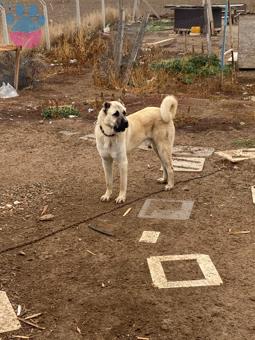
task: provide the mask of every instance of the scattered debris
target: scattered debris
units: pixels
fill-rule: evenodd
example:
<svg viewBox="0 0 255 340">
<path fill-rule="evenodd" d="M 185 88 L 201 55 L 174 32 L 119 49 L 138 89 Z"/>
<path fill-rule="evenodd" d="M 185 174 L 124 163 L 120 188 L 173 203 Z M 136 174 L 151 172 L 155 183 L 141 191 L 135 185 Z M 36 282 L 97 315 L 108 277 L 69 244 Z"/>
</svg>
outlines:
<svg viewBox="0 0 255 340">
<path fill-rule="evenodd" d="M 22 203 L 18 201 L 14 201 L 14 205 L 18 205 Z"/>
<path fill-rule="evenodd" d="M 103 283 L 100 285 L 104 288 L 105 288 L 105 284 Z"/>
<path fill-rule="evenodd" d="M 76 331 L 80 334 L 82 334 L 82 333 L 79 327 L 77 325 Z"/>
<path fill-rule="evenodd" d="M 53 220 L 55 216 L 52 214 L 45 214 L 47 215 L 43 215 L 38 219 L 41 221 L 49 221 Z"/>
<path fill-rule="evenodd" d="M 32 315 L 31 315 L 24 318 L 26 320 L 27 320 L 31 319 L 36 318 L 42 315 L 42 313 L 37 313 Z"/>
<path fill-rule="evenodd" d="M 127 210 L 123 215 L 123 217 L 127 216 L 130 212 L 132 209 L 131 207 L 128 209 Z"/>
<path fill-rule="evenodd" d="M 6 204 L 6 207 L 10 209 L 14 207 L 13 206 L 12 204 Z"/>
<path fill-rule="evenodd" d="M 95 256 L 96 256 L 96 254 L 89 250 L 86 250 L 87 252 Z"/>
<path fill-rule="evenodd" d="M 9 98 L 17 97 L 18 95 L 18 94 L 14 87 L 9 84 L 10 83 L 6 84 L 3 82 L 2 86 L 0 88 L 0 98 L 4 99 Z"/>
<path fill-rule="evenodd" d="M 45 330 L 45 327 L 42 327 L 34 323 L 23 318 L 20 318 L 19 316 L 18 320 L 26 324 L 31 326 L 32 327 L 42 330 Z"/>
<path fill-rule="evenodd" d="M 244 160 L 253 159 L 255 158 L 255 148 L 250 148 L 246 149 L 230 150 L 216 152 L 216 154 L 234 163 L 239 162 Z"/>
<path fill-rule="evenodd" d="M 251 188 L 252 196 L 253 204 L 255 204 L 255 186 L 252 186 Z"/>
<path fill-rule="evenodd" d="M 143 337 L 139 337 L 138 335 L 137 340 L 150 340 L 150 339 L 146 337 L 147 338 Z"/>
<path fill-rule="evenodd" d="M 22 309 L 21 305 L 18 305 L 17 310 L 17 316 L 20 316 L 21 315 L 21 311 Z"/>
<path fill-rule="evenodd" d="M 173 155 L 177 156 L 194 157 L 208 157 L 212 155 L 214 153 L 215 149 L 210 147 L 199 147 L 187 146 L 175 145 L 173 149 Z"/>
<path fill-rule="evenodd" d="M 88 227 L 89 228 L 99 233 L 109 236 L 113 237 L 114 235 L 113 233 L 107 230 L 100 228 L 97 227 L 97 226 L 89 224 Z"/>
<path fill-rule="evenodd" d="M 19 253 L 18 254 L 22 256 L 26 256 L 26 253 L 23 251 L 19 251 Z"/>
<path fill-rule="evenodd" d="M 16 335 L 12 335 L 12 338 L 15 339 L 29 339 L 32 337 L 28 336 Z"/>
<path fill-rule="evenodd" d="M 232 229 L 229 229 L 229 234 L 234 235 L 244 234 L 248 234 L 251 232 L 248 230 L 244 230 L 236 231 L 232 231 Z"/>
<path fill-rule="evenodd" d="M 64 131 L 60 131 L 59 133 L 66 136 L 71 136 L 76 135 L 79 133 L 77 132 L 65 131 L 64 129 Z"/>
<path fill-rule="evenodd" d="M 48 205 L 45 205 L 41 213 L 41 216 L 45 215 L 47 211 L 48 207 Z"/>
<path fill-rule="evenodd" d="M 87 140 L 85 141 L 89 140 L 93 140 L 94 142 L 95 138 L 95 135 L 93 134 L 90 134 L 80 137 L 81 140 Z"/>
</svg>

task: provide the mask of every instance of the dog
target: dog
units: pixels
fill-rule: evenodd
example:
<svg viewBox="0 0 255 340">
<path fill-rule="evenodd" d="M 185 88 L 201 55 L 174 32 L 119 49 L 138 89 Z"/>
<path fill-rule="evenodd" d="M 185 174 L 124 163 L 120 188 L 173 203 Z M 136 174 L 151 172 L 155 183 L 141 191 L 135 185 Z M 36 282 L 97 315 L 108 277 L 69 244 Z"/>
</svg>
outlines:
<svg viewBox="0 0 255 340">
<path fill-rule="evenodd" d="M 147 107 L 126 117 L 126 108 L 121 102 L 117 101 L 105 102 L 98 115 L 95 129 L 95 133 L 97 149 L 102 160 L 106 183 L 106 193 L 101 197 L 101 201 L 109 201 L 112 195 L 113 181 L 113 160 L 118 162 L 120 174 L 120 191 L 115 203 L 124 203 L 126 199 L 128 168 L 128 153 L 145 141 L 149 141 L 160 160 L 163 170 L 163 177 L 156 180 L 160 183 L 165 183 L 165 190 L 170 190 L 174 185 L 174 175 L 172 159 L 172 151 L 175 135 L 175 129 L 173 120 L 176 114 L 178 105 L 177 99 L 173 96 L 166 96 L 159 107 Z"/>
</svg>

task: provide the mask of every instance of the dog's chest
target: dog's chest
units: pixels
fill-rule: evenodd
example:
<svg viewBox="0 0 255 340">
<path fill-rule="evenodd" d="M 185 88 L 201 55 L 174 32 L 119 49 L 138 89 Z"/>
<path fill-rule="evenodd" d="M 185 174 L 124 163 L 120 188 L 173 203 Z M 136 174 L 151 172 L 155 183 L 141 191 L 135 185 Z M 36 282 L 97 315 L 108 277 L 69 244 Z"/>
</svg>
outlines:
<svg viewBox="0 0 255 340">
<path fill-rule="evenodd" d="M 116 140 L 111 139 L 107 138 L 102 141 L 100 147 L 100 153 L 103 158 L 107 158 L 111 157 L 113 159 L 118 159 L 120 154 L 122 154 L 124 150 L 123 149 L 122 144 L 117 143 Z"/>
</svg>

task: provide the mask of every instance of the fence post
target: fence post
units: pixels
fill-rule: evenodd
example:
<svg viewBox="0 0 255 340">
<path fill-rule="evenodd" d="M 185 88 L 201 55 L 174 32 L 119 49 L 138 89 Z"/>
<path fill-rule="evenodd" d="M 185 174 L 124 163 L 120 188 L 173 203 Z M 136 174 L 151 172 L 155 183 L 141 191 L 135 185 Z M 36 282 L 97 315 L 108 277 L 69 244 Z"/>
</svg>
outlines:
<svg viewBox="0 0 255 340">
<path fill-rule="evenodd" d="M 8 45 L 10 43 L 9 38 L 7 22 L 6 17 L 6 13 L 5 8 L 1 5 L 0 4 L 0 9 L 2 20 L 3 37 L 3 42 Z"/>
<path fill-rule="evenodd" d="M 44 0 L 39 0 L 39 1 L 43 7 L 43 12 L 45 20 L 44 30 L 45 32 L 45 37 L 47 51 L 51 49 L 50 34 L 49 29 L 49 24 L 48 13 L 47 6 Z"/>
<path fill-rule="evenodd" d="M 102 10 L 102 21 L 103 31 L 104 31 L 106 24 L 106 17 L 105 4 L 105 0 L 101 0 Z"/>
<path fill-rule="evenodd" d="M 145 17 L 144 17 L 140 27 L 140 29 L 138 33 L 132 49 L 130 57 L 128 61 L 126 72 L 124 78 L 123 84 L 124 86 L 127 85 L 130 78 L 131 73 L 134 61 L 136 60 L 139 49 L 141 46 L 143 41 L 144 35 L 149 18 L 150 14 L 149 14 Z"/>
<path fill-rule="evenodd" d="M 77 26 L 79 29 L 81 25 L 81 21 L 80 6 L 80 1 L 78 0 L 76 0 L 76 20 Z"/>
<path fill-rule="evenodd" d="M 122 52 L 124 39 L 125 21 L 125 12 L 120 2 L 119 11 L 119 19 L 118 26 L 117 37 L 115 41 L 115 46 L 114 57 L 115 63 L 116 73 L 118 76 L 120 71 L 122 59 Z"/>
</svg>

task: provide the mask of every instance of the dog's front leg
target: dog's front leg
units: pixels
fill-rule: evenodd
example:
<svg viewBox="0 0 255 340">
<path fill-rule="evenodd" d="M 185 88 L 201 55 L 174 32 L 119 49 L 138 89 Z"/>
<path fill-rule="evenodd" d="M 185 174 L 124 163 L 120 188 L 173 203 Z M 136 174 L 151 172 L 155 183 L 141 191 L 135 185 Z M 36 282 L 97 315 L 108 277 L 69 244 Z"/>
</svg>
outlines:
<svg viewBox="0 0 255 340">
<path fill-rule="evenodd" d="M 108 159 L 102 159 L 103 166 L 105 175 L 106 185 L 106 191 L 104 195 L 102 196 L 101 197 L 101 201 L 109 201 L 111 197 L 112 193 L 113 181 L 113 171 L 112 167 L 113 161 L 111 158 L 106 158 Z"/>
<path fill-rule="evenodd" d="M 124 203 L 126 199 L 127 185 L 128 166 L 128 160 L 126 159 L 124 159 L 119 161 L 120 180 L 120 190 L 119 195 L 116 199 L 116 203 Z"/>
</svg>

